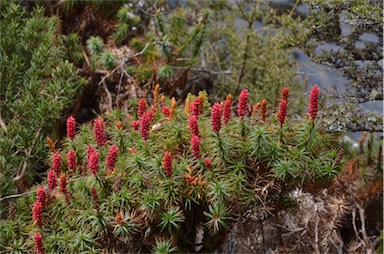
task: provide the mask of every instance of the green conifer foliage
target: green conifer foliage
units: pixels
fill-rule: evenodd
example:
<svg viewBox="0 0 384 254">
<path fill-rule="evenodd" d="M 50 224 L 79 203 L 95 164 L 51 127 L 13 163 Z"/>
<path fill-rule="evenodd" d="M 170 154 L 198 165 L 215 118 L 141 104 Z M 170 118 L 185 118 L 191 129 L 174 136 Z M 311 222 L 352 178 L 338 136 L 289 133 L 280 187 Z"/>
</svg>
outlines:
<svg viewBox="0 0 384 254">
<path fill-rule="evenodd" d="M 48 153 L 44 145 L 47 135 L 55 136 L 58 125 L 58 121 L 62 115 L 64 109 L 68 108 L 82 85 L 81 81 L 72 64 L 65 60 L 60 34 L 56 32 L 58 23 L 58 19 L 44 17 L 44 8 L 36 8 L 32 13 L 27 13 L 17 4 L 9 3 L 1 10 L 0 67 L 1 78 L 0 93 L 0 118 L 1 122 L 0 135 L 0 196 L 16 192 L 16 182 L 21 190 L 24 184 L 31 182 L 35 173 L 45 167 L 43 161 Z"/>
</svg>

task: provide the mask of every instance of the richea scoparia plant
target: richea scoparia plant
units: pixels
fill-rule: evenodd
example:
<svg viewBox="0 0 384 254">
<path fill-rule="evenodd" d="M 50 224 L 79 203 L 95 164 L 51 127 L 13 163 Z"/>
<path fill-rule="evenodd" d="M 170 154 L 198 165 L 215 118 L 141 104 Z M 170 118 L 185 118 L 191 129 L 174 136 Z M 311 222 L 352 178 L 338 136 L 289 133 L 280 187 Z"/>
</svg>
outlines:
<svg viewBox="0 0 384 254">
<path fill-rule="evenodd" d="M 215 241 L 215 237 L 228 228 L 238 212 L 258 202 L 266 202 L 284 206 L 286 195 L 289 191 L 308 182 L 325 181 L 337 173 L 340 167 L 340 155 L 330 141 L 328 134 L 321 133 L 316 123 L 318 108 L 319 88 L 314 86 L 310 94 L 308 119 L 294 119 L 289 116 L 289 92 L 287 88 L 283 89 L 277 114 L 264 100 L 250 108 L 247 90 L 243 90 L 236 104 L 232 96 L 228 95 L 225 101 L 210 106 L 205 91 L 196 96 L 189 95 L 183 106 L 177 106 L 174 98 L 170 100 L 160 95 L 160 86 L 156 85 L 152 102 L 140 98 L 130 112 L 116 111 L 96 119 L 91 127 L 88 123 L 77 127 L 75 118 L 69 117 L 67 121 L 67 136 L 58 149 L 52 144 L 49 158 L 51 165 L 47 178 L 33 194 L 19 198 L 10 210 L 9 219 L 1 222 L 0 236 L 2 249 L 16 253 L 28 252 L 47 253 L 79 253 L 106 250 L 138 251 L 162 253 L 174 251 L 189 251 L 194 248 L 197 225 L 203 226 L 207 236 L 205 241 Z M 266 195 L 259 195 L 255 188 L 266 176 L 271 177 L 280 184 L 280 189 Z"/>
</svg>

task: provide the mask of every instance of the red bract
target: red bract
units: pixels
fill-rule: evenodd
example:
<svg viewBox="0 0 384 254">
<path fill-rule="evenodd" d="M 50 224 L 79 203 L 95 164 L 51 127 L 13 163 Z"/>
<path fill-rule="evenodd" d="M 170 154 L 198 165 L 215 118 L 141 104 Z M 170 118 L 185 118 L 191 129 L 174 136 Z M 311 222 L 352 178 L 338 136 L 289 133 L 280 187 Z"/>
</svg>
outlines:
<svg viewBox="0 0 384 254">
<path fill-rule="evenodd" d="M 139 118 L 143 116 L 143 115 L 146 111 L 147 107 L 147 103 L 145 99 L 146 98 L 143 98 L 139 100 L 138 107 L 138 116 Z"/>
<path fill-rule="evenodd" d="M 263 99 L 261 103 L 261 107 L 260 112 L 261 112 L 261 116 L 263 123 L 266 123 L 267 111 L 267 100 L 265 99 Z"/>
<path fill-rule="evenodd" d="M 313 87 L 310 94 L 310 99 L 309 103 L 308 112 L 310 116 L 310 120 L 313 121 L 317 117 L 318 107 L 319 88 L 317 85 Z"/>
<path fill-rule="evenodd" d="M 95 139 L 99 147 L 103 146 L 105 144 L 106 140 L 106 136 L 104 126 L 104 122 L 102 118 L 99 118 L 94 121 L 94 131 Z"/>
<path fill-rule="evenodd" d="M 287 109 L 287 101 L 285 99 L 281 99 L 279 107 L 278 118 L 279 116 L 280 127 L 281 125 L 281 128 L 284 123 L 286 117 Z"/>
<path fill-rule="evenodd" d="M 113 145 L 110 149 L 108 154 L 107 161 L 107 168 L 108 166 L 109 170 L 113 170 L 114 168 L 114 164 L 115 166 L 116 159 L 118 155 L 118 149 L 117 145 Z"/>
<path fill-rule="evenodd" d="M 190 114 L 196 116 L 198 118 L 202 112 L 200 100 L 202 100 L 199 97 L 195 98 L 195 99 L 191 105 L 190 103 Z"/>
<path fill-rule="evenodd" d="M 99 163 L 99 156 L 97 151 L 94 151 L 90 156 L 88 164 L 89 169 L 92 174 L 96 175 L 98 171 Z"/>
<path fill-rule="evenodd" d="M 42 235 L 40 233 L 36 233 L 34 237 L 34 243 L 36 248 L 36 252 L 39 254 L 44 254 L 44 250 L 42 242 Z"/>
<path fill-rule="evenodd" d="M 172 173 L 172 161 L 171 152 L 167 151 L 164 153 L 163 160 L 163 165 L 164 171 L 168 178 L 170 178 Z"/>
<path fill-rule="evenodd" d="M 134 130 L 138 131 L 140 126 L 140 120 L 136 120 L 132 122 L 132 126 L 134 129 Z"/>
<path fill-rule="evenodd" d="M 34 204 L 32 212 L 33 222 L 41 228 L 43 219 L 42 215 L 43 211 L 43 206 L 41 202 L 37 201 Z"/>
<path fill-rule="evenodd" d="M 191 140 L 191 147 L 193 156 L 198 159 L 199 157 L 200 159 L 200 138 L 197 136 L 193 136 Z"/>
<path fill-rule="evenodd" d="M 67 194 L 67 187 L 66 189 L 67 185 L 66 176 L 65 174 L 61 174 L 60 178 L 59 179 L 59 186 L 60 190 L 63 194 Z"/>
<path fill-rule="evenodd" d="M 231 101 L 230 99 L 226 99 L 225 103 L 224 104 L 223 112 L 224 122 L 226 124 L 228 124 L 230 118 L 231 110 Z"/>
<path fill-rule="evenodd" d="M 163 112 L 164 116 L 169 117 L 170 115 L 170 111 L 169 107 L 165 106 L 162 108 L 162 114 Z"/>
<path fill-rule="evenodd" d="M 41 203 L 43 207 L 44 207 L 46 199 L 46 192 L 44 186 L 39 186 L 37 192 L 37 201 Z"/>
<path fill-rule="evenodd" d="M 240 94 L 238 106 L 238 116 L 242 118 L 244 117 L 247 112 L 248 108 L 247 107 L 248 91 L 246 90 L 242 90 Z"/>
<path fill-rule="evenodd" d="M 52 167 L 58 175 L 61 171 L 61 157 L 59 153 L 57 152 L 53 155 L 52 162 Z"/>
<path fill-rule="evenodd" d="M 141 137 L 146 141 L 147 141 L 149 137 L 149 133 L 151 117 L 150 114 L 146 113 L 145 112 L 141 119 L 141 129 L 140 127 Z"/>
<path fill-rule="evenodd" d="M 67 123 L 67 134 L 68 138 L 71 138 L 69 139 L 74 140 L 76 133 L 76 125 L 75 118 L 73 116 L 69 116 L 71 117 L 68 117 L 67 121 L 66 125 Z"/>
<path fill-rule="evenodd" d="M 192 136 L 199 136 L 198 121 L 196 116 L 194 115 L 192 115 L 189 119 L 189 127 L 192 134 Z"/>
<path fill-rule="evenodd" d="M 47 180 L 48 178 L 48 186 L 50 190 L 53 190 L 57 185 L 57 176 L 55 172 L 56 171 L 50 170 L 48 173 Z"/>
<path fill-rule="evenodd" d="M 71 149 L 68 153 L 67 158 L 68 164 L 68 168 L 72 170 L 73 172 L 76 168 L 76 155 L 75 151 Z"/>
<path fill-rule="evenodd" d="M 222 113 L 221 106 L 219 103 L 215 103 L 213 106 L 211 113 L 211 121 L 212 129 L 215 133 L 219 134 L 219 132 L 221 128 L 221 121 Z"/>
<path fill-rule="evenodd" d="M 286 88 L 285 86 L 282 90 L 282 97 L 280 97 L 288 102 L 289 90 L 287 87 Z"/>
</svg>

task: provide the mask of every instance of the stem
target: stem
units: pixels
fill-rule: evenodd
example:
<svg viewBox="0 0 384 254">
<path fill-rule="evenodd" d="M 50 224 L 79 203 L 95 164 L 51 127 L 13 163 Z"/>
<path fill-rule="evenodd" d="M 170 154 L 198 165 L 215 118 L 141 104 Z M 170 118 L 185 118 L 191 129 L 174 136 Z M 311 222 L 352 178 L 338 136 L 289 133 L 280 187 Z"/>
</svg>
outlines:
<svg viewBox="0 0 384 254">
<path fill-rule="evenodd" d="M 314 129 L 315 123 L 314 125 L 314 121 L 315 120 L 311 121 L 311 127 L 310 129 L 308 138 L 305 145 L 308 149 L 308 147 L 309 143 L 311 139 L 312 133 Z"/>
</svg>

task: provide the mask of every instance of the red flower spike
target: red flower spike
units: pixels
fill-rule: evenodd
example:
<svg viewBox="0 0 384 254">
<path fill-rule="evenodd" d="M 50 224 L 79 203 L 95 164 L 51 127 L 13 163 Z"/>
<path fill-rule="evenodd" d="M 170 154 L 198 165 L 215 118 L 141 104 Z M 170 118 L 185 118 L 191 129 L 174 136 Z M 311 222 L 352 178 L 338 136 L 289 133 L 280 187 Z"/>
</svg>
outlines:
<svg viewBox="0 0 384 254">
<path fill-rule="evenodd" d="M 48 186 L 50 190 L 53 190 L 57 185 L 57 176 L 55 172 L 56 171 L 50 170 L 48 173 L 47 180 L 48 178 Z"/>
<path fill-rule="evenodd" d="M 132 122 L 132 126 L 135 131 L 138 131 L 140 126 L 140 120 L 136 120 Z"/>
<path fill-rule="evenodd" d="M 63 175 L 62 173 L 59 179 L 59 187 L 61 192 L 66 195 L 67 193 L 67 187 L 66 189 L 67 185 L 66 176 L 63 172 Z"/>
<path fill-rule="evenodd" d="M 117 145 L 113 145 L 110 149 L 107 157 L 107 166 L 109 169 L 109 170 L 113 171 L 114 167 L 118 154 L 118 149 Z"/>
<path fill-rule="evenodd" d="M 36 248 L 36 252 L 39 254 L 44 254 L 44 250 L 42 242 L 42 235 L 40 233 L 36 233 L 34 237 L 34 243 Z"/>
<path fill-rule="evenodd" d="M 199 136 L 198 121 L 196 116 L 194 115 L 192 115 L 189 119 L 189 127 L 192 134 L 192 136 Z"/>
<path fill-rule="evenodd" d="M 222 111 L 221 106 L 219 103 L 215 103 L 213 106 L 211 113 L 211 121 L 212 129 L 215 133 L 219 134 L 219 132 L 221 128 L 221 123 Z"/>
<path fill-rule="evenodd" d="M 89 169 L 92 174 L 96 175 L 98 173 L 99 161 L 99 156 L 97 151 L 94 151 L 90 156 L 88 163 Z"/>
<path fill-rule="evenodd" d="M 244 117 L 248 110 L 247 104 L 248 94 L 248 90 L 242 90 L 240 94 L 238 106 L 238 116 L 242 118 Z"/>
<path fill-rule="evenodd" d="M 226 99 L 226 101 L 224 103 L 223 111 L 224 123 L 227 124 L 228 124 L 230 118 L 231 110 L 231 103 L 232 103 L 230 99 Z"/>
<path fill-rule="evenodd" d="M 164 172 L 167 176 L 169 178 L 171 177 L 172 171 L 172 161 L 171 152 L 167 151 L 164 153 L 163 160 L 163 164 Z"/>
<path fill-rule="evenodd" d="M 285 86 L 282 90 L 282 97 L 280 97 L 288 102 L 289 90 L 287 87 L 286 88 Z"/>
<path fill-rule="evenodd" d="M 313 87 L 310 94 L 310 99 L 309 103 L 308 112 L 310 116 L 310 120 L 313 121 L 317 117 L 318 109 L 319 88 L 317 85 Z"/>
<path fill-rule="evenodd" d="M 106 141 L 106 137 L 104 125 L 104 122 L 102 118 L 99 118 L 94 121 L 94 131 L 95 139 L 99 147 L 103 146 L 104 145 Z"/>
<path fill-rule="evenodd" d="M 266 123 L 267 111 L 267 100 L 265 99 L 263 99 L 260 106 L 261 106 L 260 113 L 261 111 L 261 116 L 263 123 Z"/>
<path fill-rule="evenodd" d="M 67 158 L 68 164 L 68 168 L 73 171 L 76 169 L 76 155 L 75 151 L 71 149 L 68 153 Z"/>
<path fill-rule="evenodd" d="M 141 124 L 140 128 L 141 136 L 146 142 L 148 140 L 149 136 L 150 125 L 151 117 L 149 113 L 144 113 L 144 114 L 141 119 Z"/>
<path fill-rule="evenodd" d="M 279 107 L 278 118 L 279 116 L 280 127 L 281 125 L 281 128 L 284 123 L 286 117 L 287 111 L 287 101 L 285 99 L 281 99 Z"/>
<path fill-rule="evenodd" d="M 41 229 L 43 219 L 42 215 L 43 211 L 43 206 L 41 202 L 37 201 L 34 204 L 32 212 L 32 216 L 34 223 L 40 227 Z"/>
<path fill-rule="evenodd" d="M 57 152 L 53 155 L 52 162 L 52 168 L 55 170 L 56 174 L 60 174 L 61 170 L 61 157 L 59 153 Z"/>
<path fill-rule="evenodd" d="M 142 98 L 139 100 L 138 107 L 138 117 L 141 118 L 143 116 L 147 109 L 147 103 L 145 99 L 146 98 Z"/>
<path fill-rule="evenodd" d="M 200 138 L 197 136 L 193 136 L 191 140 L 191 147 L 193 156 L 198 159 L 200 158 Z"/>
<path fill-rule="evenodd" d="M 196 97 L 192 104 L 190 104 L 190 114 L 196 116 L 198 118 L 202 112 L 201 106 L 200 99 L 198 96 L 197 99 Z"/>
<path fill-rule="evenodd" d="M 44 207 L 46 199 L 46 192 L 44 186 L 39 186 L 37 192 L 37 201 L 41 203 L 43 207 Z"/>
<path fill-rule="evenodd" d="M 86 154 L 87 152 L 87 157 L 88 163 L 90 160 L 90 158 L 93 153 L 97 151 L 92 147 L 94 146 L 89 145 L 87 148 Z"/>
<path fill-rule="evenodd" d="M 169 117 L 170 115 L 170 111 L 169 107 L 165 106 L 162 108 L 162 114 L 163 112 L 164 116 Z"/>
<path fill-rule="evenodd" d="M 75 118 L 73 116 L 69 116 L 71 117 L 68 117 L 66 125 L 67 125 L 67 134 L 68 138 L 71 138 L 69 139 L 74 140 L 76 133 L 76 125 Z"/>
</svg>

